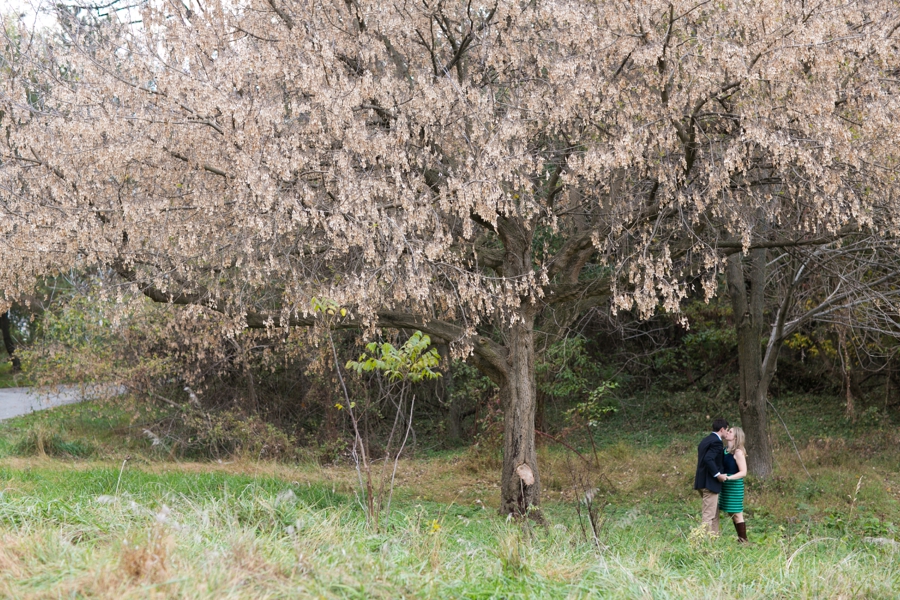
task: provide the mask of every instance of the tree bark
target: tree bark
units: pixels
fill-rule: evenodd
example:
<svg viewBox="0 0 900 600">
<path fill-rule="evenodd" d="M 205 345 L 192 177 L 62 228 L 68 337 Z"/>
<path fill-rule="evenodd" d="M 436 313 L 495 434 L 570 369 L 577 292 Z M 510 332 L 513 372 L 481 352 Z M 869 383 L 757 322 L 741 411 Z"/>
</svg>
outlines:
<svg viewBox="0 0 900 600">
<path fill-rule="evenodd" d="M 508 329 L 509 367 L 508 375 L 501 384 L 500 391 L 504 414 L 504 447 L 501 483 L 501 514 L 512 514 L 518 516 L 540 516 L 534 511 L 540 504 L 540 482 L 537 463 L 534 428 L 536 404 L 536 388 L 534 376 L 534 316 L 532 311 L 524 310 L 524 320 L 513 323 Z"/>
<path fill-rule="evenodd" d="M 2 335 L 5 348 L 12 364 L 12 371 L 16 373 L 21 371 L 21 363 L 19 359 L 15 354 L 15 344 L 11 334 L 11 325 L 8 311 L 0 314 L 0 330 L 2 330 Z"/>
<path fill-rule="evenodd" d="M 731 255 L 728 259 L 727 273 L 728 287 L 734 315 L 737 340 L 740 392 L 738 404 L 741 422 L 746 436 L 748 471 L 759 477 L 766 478 L 773 473 L 773 455 L 768 433 L 767 408 L 767 395 L 769 383 L 774 373 L 774 361 L 770 361 L 764 366 L 762 358 L 762 335 L 765 324 L 763 320 L 764 312 L 766 272 L 766 249 L 750 250 L 750 266 L 749 281 L 745 276 L 741 253 Z"/>
<path fill-rule="evenodd" d="M 535 323 L 537 307 L 529 296 L 519 296 L 519 304 L 505 328 L 507 354 L 502 376 L 498 382 L 504 415 L 503 465 L 501 479 L 501 514 L 539 518 L 540 490 L 535 441 L 536 383 L 534 371 L 535 361 Z M 519 218 L 500 218 L 498 222 L 497 232 L 503 243 L 505 252 L 503 269 L 504 275 L 514 280 L 533 276 L 534 269 L 532 251 L 534 224 Z"/>
</svg>

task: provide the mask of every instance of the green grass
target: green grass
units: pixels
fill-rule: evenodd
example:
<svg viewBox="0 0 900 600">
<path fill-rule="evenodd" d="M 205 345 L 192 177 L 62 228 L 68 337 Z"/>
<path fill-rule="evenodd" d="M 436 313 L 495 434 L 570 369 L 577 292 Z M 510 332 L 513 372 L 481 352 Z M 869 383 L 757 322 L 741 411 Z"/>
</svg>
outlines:
<svg viewBox="0 0 900 600">
<path fill-rule="evenodd" d="M 608 415 L 594 430 L 595 443 L 601 447 L 625 443 L 632 447 L 665 447 L 677 440 L 694 446 L 697 436 L 705 432 L 714 418 L 725 417 L 730 423 L 740 425 L 739 409 L 735 400 L 690 390 L 670 393 L 651 392 L 646 395 L 619 399 L 616 412 Z M 791 436 L 800 446 L 819 439 L 872 439 L 872 431 L 900 429 L 900 412 L 879 402 L 859 403 L 856 420 L 848 419 L 842 398 L 809 394 L 785 394 L 771 399 L 771 405 L 768 409 L 770 434 L 776 446 L 791 447 Z M 590 446 L 581 431 L 574 434 L 579 441 L 579 449 L 589 451 Z"/>
<path fill-rule="evenodd" d="M 572 502 L 549 502 L 546 508 L 548 526 L 506 521 L 475 504 L 403 500 L 381 532 L 370 531 L 351 493 L 335 492 L 310 469 L 281 472 L 282 476 L 228 472 L 208 464 L 206 473 L 197 465 L 126 465 L 121 476 L 113 465 L 71 464 L 8 458 L 0 473 L 5 484 L 0 501 L 0 595 L 18 598 L 68 597 L 135 598 L 151 596 L 185 598 L 594 598 L 703 598 L 840 597 L 891 598 L 900 584 L 898 550 L 866 543 L 861 534 L 823 524 L 790 523 L 759 511 L 748 519 L 753 546 L 740 548 L 729 534 L 718 540 L 696 539 L 695 501 L 638 499 L 628 492 L 603 508 L 599 546 L 583 536 Z"/>
<path fill-rule="evenodd" d="M 697 436 L 686 430 L 665 434 L 636 420 L 620 421 L 618 434 L 607 423 L 598 435 L 600 468 L 588 468 L 580 459 L 551 444 L 540 451 L 546 525 L 505 520 L 496 515 L 498 470 L 495 456 L 479 448 L 402 461 L 391 515 L 377 532 L 368 526 L 356 496 L 356 475 L 352 467 L 260 462 L 246 457 L 201 463 L 166 460 L 152 451 L 133 414 L 111 405 L 66 406 L 0 424 L 0 597 L 19 598 L 653 598 L 895 598 L 900 587 L 900 544 L 875 544 L 870 538 L 896 539 L 900 522 L 900 436 L 893 427 L 842 421 L 839 402 L 798 398 L 776 403 L 798 442 L 800 454 L 812 477 L 807 478 L 785 434 L 776 431 L 776 474 L 770 481 L 748 480 L 747 520 L 751 546 L 738 546 L 729 523 L 723 522 L 723 538 L 712 541 L 697 535 L 699 500 L 691 486 Z M 597 541 L 585 533 L 578 513 L 580 490 L 595 486 L 601 524 Z M 53 449 L 79 443 L 92 449 L 87 458 Z M 42 435 L 44 453 L 26 443 Z"/>
<path fill-rule="evenodd" d="M 24 456 L 45 454 L 62 458 L 116 457 L 123 453 L 140 453 L 149 449 L 145 438 L 140 437 L 143 427 L 139 424 L 151 417 L 143 410 L 138 416 L 108 401 L 60 406 L 49 410 L 43 410 L 0 422 L 0 457 L 17 455 Z"/>
</svg>

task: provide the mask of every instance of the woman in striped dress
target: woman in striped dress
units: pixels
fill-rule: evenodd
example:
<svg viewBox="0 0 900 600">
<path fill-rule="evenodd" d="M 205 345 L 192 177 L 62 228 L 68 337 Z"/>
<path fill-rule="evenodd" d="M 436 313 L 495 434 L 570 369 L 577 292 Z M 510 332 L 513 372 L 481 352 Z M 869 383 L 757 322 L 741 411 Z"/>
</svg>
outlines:
<svg viewBox="0 0 900 600">
<path fill-rule="evenodd" d="M 737 426 L 726 431 L 724 438 L 726 445 L 724 462 L 725 466 L 726 480 L 722 483 L 722 487 L 719 497 L 719 510 L 724 511 L 731 517 L 738 535 L 738 540 L 742 543 L 747 542 L 746 526 L 743 513 L 744 487 L 744 478 L 747 473 L 746 452 L 744 446 L 745 436 L 743 430 Z"/>
</svg>

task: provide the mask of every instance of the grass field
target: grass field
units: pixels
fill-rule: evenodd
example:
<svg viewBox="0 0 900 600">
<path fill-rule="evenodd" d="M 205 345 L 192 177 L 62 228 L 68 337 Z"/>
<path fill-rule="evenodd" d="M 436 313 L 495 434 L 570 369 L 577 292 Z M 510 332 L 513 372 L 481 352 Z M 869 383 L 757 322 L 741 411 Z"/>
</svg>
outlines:
<svg viewBox="0 0 900 600">
<path fill-rule="evenodd" d="M 727 522 L 721 540 L 698 535 L 699 500 L 691 489 L 695 436 L 638 428 L 616 437 L 607 431 L 599 449 L 600 467 L 591 467 L 561 448 L 541 448 L 545 524 L 511 521 L 496 516 L 498 465 L 494 455 L 474 450 L 434 453 L 401 463 L 392 513 L 377 531 L 368 526 L 356 496 L 356 473 L 351 467 L 261 462 L 246 458 L 205 462 L 181 462 L 154 457 L 147 442 L 121 422 L 88 406 L 70 406 L 0 424 L 0 596 L 12 598 L 896 598 L 900 592 L 900 544 L 894 542 L 900 517 L 900 437 L 893 427 L 851 426 L 832 419 L 822 407 L 808 413 L 785 402 L 781 415 L 795 428 L 802 465 L 784 436 L 777 439 L 777 474 L 771 481 L 748 481 L 747 522 L 752 545 L 739 547 Z M 593 486 L 599 535 L 592 537 L 581 492 Z"/>
</svg>

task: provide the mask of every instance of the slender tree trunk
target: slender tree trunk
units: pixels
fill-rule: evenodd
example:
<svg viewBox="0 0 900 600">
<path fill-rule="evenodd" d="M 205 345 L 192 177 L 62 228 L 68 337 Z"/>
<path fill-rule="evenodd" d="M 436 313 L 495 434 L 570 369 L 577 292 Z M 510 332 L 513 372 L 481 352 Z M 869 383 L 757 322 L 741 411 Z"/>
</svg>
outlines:
<svg viewBox="0 0 900 600">
<path fill-rule="evenodd" d="M 462 416 L 463 408 L 461 404 L 461 399 L 454 394 L 454 382 L 452 362 L 449 350 L 449 346 L 445 344 L 440 344 L 437 349 L 441 355 L 447 362 L 447 367 L 444 375 L 438 383 L 440 387 L 444 402 L 448 409 L 446 421 L 446 428 L 449 441 L 454 444 L 459 443 L 462 438 Z"/>
<path fill-rule="evenodd" d="M 12 364 L 12 371 L 17 372 L 21 371 L 21 364 L 19 359 L 15 354 L 15 344 L 11 334 L 11 327 L 9 315 L 9 311 L 0 314 L 0 330 L 2 330 L 2 335 L 5 348 Z"/>
<path fill-rule="evenodd" d="M 748 471 L 759 477 L 766 478 L 773 473 L 773 455 L 768 433 L 767 406 L 768 385 L 774 372 L 774 362 L 764 371 L 762 356 L 762 339 L 765 295 L 764 291 L 766 276 L 766 254 L 764 249 L 751 250 L 749 281 L 745 276 L 741 253 L 737 253 L 729 257 L 727 271 L 728 286 L 735 320 L 739 368 L 740 397 L 738 403 L 742 426 L 745 432 L 748 455 Z"/>
<path fill-rule="evenodd" d="M 540 505 L 540 481 L 538 473 L 534 431 L 536 402 L 536 388 L 534 376 L 534 311 L 524 310 L 523 320 L 512 324 L 508 330 L 509 370 L 505 382 L 501 384 L 500 392 L 504 411 L 504 448 L 501 487 L 501 514 L 540 516 L 533 511 Z"/>
<path fill-rule="evenodd" d="M 451 397 L 449 411 L 447 419 L 447 427 L 448 439 L 453 445 L 462 441 L 462 413 L 459 399 Z"/>
<path fill-rule="evenodd" d="M 840 326 L 837 328 L 838 338 L 838 354 L 840 359 L 842 379 L 845 390 L 846 406 L 846 415 L 852 422 L 856 422 L 856 412 L 854 399 L 851 364 L 849 356 L 846 349 L 846 332 L 844 328 Z"/>
<path fill-rule="evenodd" d="M 546 409 L 548 395 L 540 390 L 536 390 L 536 406 L 535 427 L 540 431 L 547 432 Z"/>
</svg>

